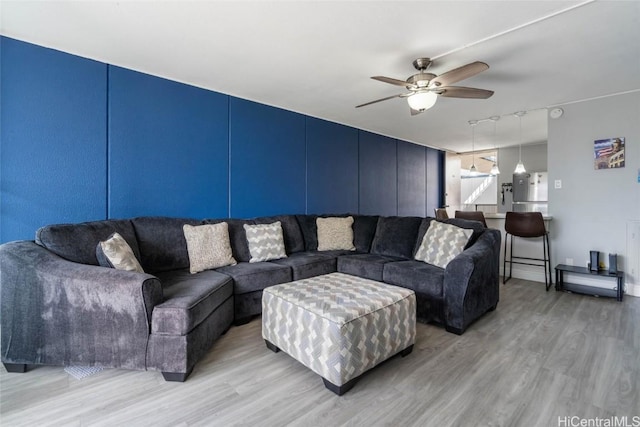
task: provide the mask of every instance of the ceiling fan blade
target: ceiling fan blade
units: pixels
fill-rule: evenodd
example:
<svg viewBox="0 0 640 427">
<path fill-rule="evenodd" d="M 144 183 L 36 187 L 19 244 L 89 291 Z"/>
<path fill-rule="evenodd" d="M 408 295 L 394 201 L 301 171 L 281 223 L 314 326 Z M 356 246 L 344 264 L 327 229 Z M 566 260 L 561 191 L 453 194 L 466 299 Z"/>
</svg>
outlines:
<svg viewBox="0 0 640 427">
<path fill-rule="evenodd" d="M 489 68 L 488 64 L 478 61 L 470 63 L 455 69 L 451 70 L 440 75 L 431 80 L 430 85 L 446 86 L 471 77 Z"/>
<path fill-rule="evenodd" d="M 379 99 L 373 101 L 358 105 L 354 108 L 358 108 L 380 102 L 395 98 L 399 97 L 403 97 L 407 95 L 405 94 L 397 94 L 399 95 L 395 95 Z"/>
<path fill-rule="evenodd" d="M 410 87 L 414 88 L 416 87 L 414 84 L 404 81 L 396 79 L 383 76 L 372 76 L 371 79 L 399 86 Z"/>
<path fill-rule="evenodd" d="M 482 89 L 465 87 L 451 86 L 447 86 L 438 88 L 439 95 L 444 97 L 465 98 L 487 99 L 493 95 L 494 91 Z"/>
</svg>

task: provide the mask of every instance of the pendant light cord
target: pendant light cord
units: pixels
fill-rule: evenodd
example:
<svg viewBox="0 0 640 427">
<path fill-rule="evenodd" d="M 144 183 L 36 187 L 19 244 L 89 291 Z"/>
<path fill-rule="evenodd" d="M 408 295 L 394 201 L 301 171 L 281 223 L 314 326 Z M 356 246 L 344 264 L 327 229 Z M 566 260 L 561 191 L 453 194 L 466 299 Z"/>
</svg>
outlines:
<svg viewBox="0 0 640 427">
<path fill-rule="evenodd" d="M 522 163 L 521 156 L 522 135 L 522 117 L 521 115 L 517 116 L 519 117 L 519 163 Z"/>
</svg>

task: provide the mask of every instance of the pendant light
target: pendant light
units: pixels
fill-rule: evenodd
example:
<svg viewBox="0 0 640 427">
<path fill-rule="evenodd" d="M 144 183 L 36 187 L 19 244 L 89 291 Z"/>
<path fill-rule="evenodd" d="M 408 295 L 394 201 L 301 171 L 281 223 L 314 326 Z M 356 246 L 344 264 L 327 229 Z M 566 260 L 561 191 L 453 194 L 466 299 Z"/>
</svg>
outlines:
<svg viewBox="0 0 640 427">
<path fill-rule="evenodd" d="M 475 120 L 471 120 L 468 122 L 471 127 L 472 133 L 472 164 L 469 170 L 470 177 L 471 176 L 477 176 L 478 174 L 477 167 L 476 169 L 475 162 L 475 127 L 479 121 Z"/>
<path fill-rule="evenodd" d="M 498 166 L 498 162 L 497 149 L 496 150 L 496 159 L 490 171 L 490 175 L 499 175 L 500 171 Z M 494 143 L 495 145 L 497 131 L 496 133 L 497 121 L 501 118 L 498 116 L 493 116 L 489 119 L 493 121 L 494 127 L 494 131 L 493 135 L 494 139 Z"/>
<path fill-rule="evenodd" d="M 526 170 L 523 164 L 521 156 L 522 150 L 521 152 L 522 140 L 522 116 L 526 114 L 526 111 L 521 111 L 514 114 L 515 115 L 519 118 L 519 132 L 520 136 L 519 137 L 519 160 L 514 171 L 515 174 L 522 174 L 526 172 Z"/>
</svg>

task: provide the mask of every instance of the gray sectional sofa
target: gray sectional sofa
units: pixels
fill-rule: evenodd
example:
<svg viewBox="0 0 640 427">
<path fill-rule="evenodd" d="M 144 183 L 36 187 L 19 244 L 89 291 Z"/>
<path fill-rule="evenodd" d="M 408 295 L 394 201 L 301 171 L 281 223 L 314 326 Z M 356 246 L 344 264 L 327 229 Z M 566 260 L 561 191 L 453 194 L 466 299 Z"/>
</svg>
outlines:
<svg viewBox="0 0 640 427">
<path fill-rule="evenodd" d="M 18 241 L 0 245 L 1 341 L 2 361 L 9 372 L 24 372 L 29 364 L 94 366 L 161 371 L 167 381 L 184 381 L 217 339 L 233 324 L 240 325 L 261 313 L 262 290 L 269 286 L 338 271 L 412 289 L 416 292 L 419 320 L 440 323 L 450 332 L 462 334 L 468 326 L 498 304 L 500 231 L 485 228 L 479 222 L 453 219 L 443 221 L 474 231 L 465 250 L 443 268 L 412 259 L 434 218 L 353 215 L 354 251 L 318 251 L 316 215 L 282 215 L 248 220 L 230 219 L 195 219 L 152 217 L 47 226 L 38 230 L 35 241 Z M 218 223 L 227 221 L 232 251 L 237 264 L 191 274 L 183 226 Z M 271 223 L 281 221 L 287 257 L 273 261 L 249 263 L 250 253 L 243 225 Z M 95 246 L 115 232 L 124 237 L 145 271 L 140 273 L 100 267 Z"/>
</svg>

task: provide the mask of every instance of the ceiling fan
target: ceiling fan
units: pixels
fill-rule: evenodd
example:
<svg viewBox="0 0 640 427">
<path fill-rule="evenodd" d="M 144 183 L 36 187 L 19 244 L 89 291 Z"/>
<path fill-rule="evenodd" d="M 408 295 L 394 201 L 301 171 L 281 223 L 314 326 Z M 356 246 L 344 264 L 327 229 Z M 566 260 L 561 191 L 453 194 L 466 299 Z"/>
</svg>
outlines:
<svg viewBox="0 0 640 427">
<path fill-rule="evenodd" d="M 382 76 L 373 76 L 372 79 L 398 86 L 405 86 L 409 92 L 379 99 L 356 106 L 358 108 L 394 98 L 406 98 L 410 107 L 412 117 L 434 106 L 438 96 L 460 98 L 466 98 L 487 99 L 493 95 L 493 91 L 482 89 L 449 85 L 471 77 L 490 68 L 486 63 L 476 61 L 454 69 L 437 76 L 434 74 L 425 72 L 432 62 L 430 58 L 419 58 L 413 61 L 413 66 L 420 72 L 409 77 L 406 81 Z"/>
</svg>

